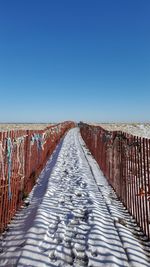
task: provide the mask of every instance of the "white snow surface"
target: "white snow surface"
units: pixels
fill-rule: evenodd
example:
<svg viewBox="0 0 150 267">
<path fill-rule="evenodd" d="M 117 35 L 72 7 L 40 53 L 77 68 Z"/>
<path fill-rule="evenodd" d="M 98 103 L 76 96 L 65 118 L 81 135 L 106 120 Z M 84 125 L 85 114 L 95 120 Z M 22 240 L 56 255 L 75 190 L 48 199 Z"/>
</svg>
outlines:
<svg viewBox="0 0 150 267">
<path fill-rule="evenodd" d="M 0 265 L 10 267 L 17 266 L 21 267 L 26 266 L 30 266 L 42 267 L 49 266 L 70 267 L 68 266 L 81 267 L 85 266 L 92 267 L 99 267 L 103 266 L 110 267 L 140 267 L 150 266 L 149 253 L 149 243 L 136 236 L 141 234 L 135 222 L 118 199 L 115 193 L 103 175 L 96 162 L 91 155 L 85 145 L 79 133 L 79 129 L 76 128 L 69 131 L 62 142 L 58 146 L 39 177 L 38 181 L 31 193 L 26 201 L 27 205 L 18 212 L 9 227 L 9 231 L 5 232 L 1 238 Z"/>
<path fill-rule="evenodd" d="M 150 139 L 150 123 L 104 123 L 100 124 L 97 124 L 106 130 L 111 131 L 121 131 L 126 132 L 135 136 L 140 136 L 138 137 L 146 138 Z"/>
</svg>

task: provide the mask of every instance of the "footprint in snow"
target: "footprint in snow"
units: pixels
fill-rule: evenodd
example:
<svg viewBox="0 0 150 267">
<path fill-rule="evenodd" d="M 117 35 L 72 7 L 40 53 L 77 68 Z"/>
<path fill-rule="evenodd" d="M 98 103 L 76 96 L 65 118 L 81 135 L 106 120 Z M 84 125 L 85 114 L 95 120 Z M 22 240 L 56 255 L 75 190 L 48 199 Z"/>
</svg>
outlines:
<svg viewBox="0 0 150 267">
<path fill-rule="evenodd" d="M 65 204 L 65 197 L 61 197 L 58 201 L 58 205 L 60 205 L 64 206 Z"/>
<path fill-rule="evenodd" d="M 77 266 L 84 267 L 88 266 L 88 264 L 89 260 L 87 255 L 85 254 L 87 253 L 82 253 L 84 254 L 79 254 L 75 256 L 74 264 L 76 264 L 73 266 Z"/>
<path fill-rule="evenodd" d="M 93 257 L 97 257 L 98 255 L 98 254 L 97 250 L 93 250 L 95 251 L 91 251 L 91 254 Z"/>
<path fill-rule="evenodd" d="M 72 265 L 74 261 L 74 254 L 72 253 L 72 249 L 70 245 L 71 244 L 66 243 L 65 244 L 61 244 L 57 246 L 55 251 L 55 255 L 58 260 L 61 260 L 66 263 Z"/>
<path fill-rule="evenodd" d="M 57 261 L 57 258 L 55 254 L 55 251 L 54 250 L 49 253 L 49 257 L 53 262 Z"/>
<path fill-rule="evenodd" d="M 85 182 L 81 182 L 80 185 L 81 188 L 83 189 L 87 187 L 87 183 Z"/>
</svg>

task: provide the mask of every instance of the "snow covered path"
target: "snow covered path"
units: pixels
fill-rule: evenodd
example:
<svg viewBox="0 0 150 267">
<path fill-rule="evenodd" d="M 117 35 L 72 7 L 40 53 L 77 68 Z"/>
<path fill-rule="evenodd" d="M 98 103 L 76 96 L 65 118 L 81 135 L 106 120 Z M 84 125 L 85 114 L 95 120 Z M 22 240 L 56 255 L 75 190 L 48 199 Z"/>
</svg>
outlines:
<svg viewBox="0 0 150 267">
<path fill-rule="evenodd" d="M 136 238 L 139 233 L 135 223 L 123 206 L 118 200 L 113 190 L 108 184 L 95 161 L 88 151 L 79 133 L 79 129 L 72 129 L 67 134 L 62 144 L 60 144 L 42 172 L 40 176 L 37 184 L 28 198 L 29 204 L 18 213 L 9 227 L 9 231 L 4 234 L 1 241 L 2 248 L 0 252 L 0 266 L 5 266 L 9 267 L 18 266 L 34 266 L 39 267 L 52 266 L 67 267 L 71 266 L 78 267 L 88 266 L 89 267 L 99 267 L 103 266 L 110 267 L 140 267 L 150 266 L 149 253 L 149 243 Z"/>
</svg>

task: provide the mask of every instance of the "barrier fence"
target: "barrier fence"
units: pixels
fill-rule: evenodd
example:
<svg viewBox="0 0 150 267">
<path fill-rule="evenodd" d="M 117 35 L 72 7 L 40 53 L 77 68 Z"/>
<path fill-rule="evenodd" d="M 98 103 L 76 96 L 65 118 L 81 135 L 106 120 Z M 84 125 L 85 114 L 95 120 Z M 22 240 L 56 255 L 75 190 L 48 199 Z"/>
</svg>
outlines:
<svg viewBox="0 0 150 267">
<path fill-rule="evenodd" d="M 101 169 L 108 180 L 116 192 L 118 197 L 123 203 L 128 210 L 134 217 L 144 233 L 150 239 L 150 139 L 141 138 L 121 131 L 108 131 L 104 129 L 100 126 L 96 126 L 80 123 L 80 128 L 81 134 L 85 142 L 93 155 L 97 161 Z"/>
<path fill-rule="evenodd" d="M 50 126 L 42 130 L 34 131 L 36 130 L 15 130 L 4 132 L 0 132 L 0 232 L 4 231 L 11 219 L 15 214 L 17 209 L 22 205 L 24 199 L 26 198 L 36 182 L 36 179 L 40 172 L 43 168 L 46 162 L 58 143 L 65 132 L 74 126 L 73 122 L 68 121 L 55 125 Z"/>
</svg>

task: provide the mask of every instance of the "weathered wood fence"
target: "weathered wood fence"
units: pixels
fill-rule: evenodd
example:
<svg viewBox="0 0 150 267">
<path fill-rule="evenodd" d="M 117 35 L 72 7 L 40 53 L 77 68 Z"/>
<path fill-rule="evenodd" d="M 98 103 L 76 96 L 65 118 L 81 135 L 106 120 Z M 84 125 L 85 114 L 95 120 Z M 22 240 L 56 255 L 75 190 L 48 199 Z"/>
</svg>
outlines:
<svg viewBox="0 0 150 267">
<path fill-rule="evenodd" d="M 124 204 L 127 209 L 134 217 L 146 236 L 150 239 L 150 139 L 147 139 L 131 135 L 124 132 L 118 131 L 108 131 L 99 126 L 95 126 L 82 123 L 80 123 L 81 134 L 85 142 L 93 155 L 97 161 L 101 169 L 116 192 L 119 198 Z"/>
<path fill-rule="evenodd" d="M 22 204 L 24 199 L 28 194 L 36 183 L 36 179 L 38 175 L 43 168 L 46 162 L 60 140 L 62 136 L 66 133 L 66 131 L 74 126 L 73 122 L 68 121 L 60 124 L 50 126 L 42 130 L 34 131 L 36 130 L 15 130 L 4 132 L 0 132 L 0 233 L 6 229 L 7 225 L 16 212 L 16 211 Z"/>
</svg>

